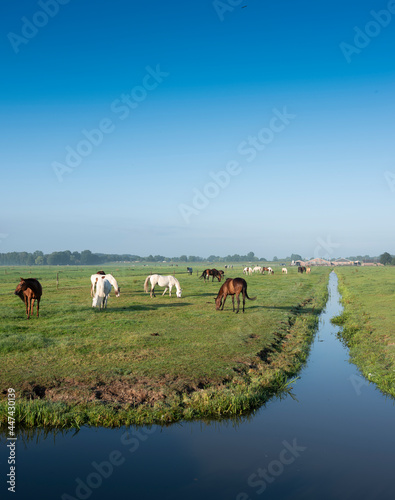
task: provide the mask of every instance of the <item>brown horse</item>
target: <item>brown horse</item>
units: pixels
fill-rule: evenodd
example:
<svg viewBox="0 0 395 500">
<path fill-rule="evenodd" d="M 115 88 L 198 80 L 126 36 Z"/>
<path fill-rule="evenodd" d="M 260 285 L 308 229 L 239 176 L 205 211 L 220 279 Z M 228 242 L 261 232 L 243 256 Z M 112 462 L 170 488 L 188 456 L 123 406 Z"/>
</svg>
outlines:
<svg viewBox="0 0 395 500">
<path fill-rule="evenodd" d="M 222 278 L 224 271 L 219 271 L 215 269 L 205 269 L 202 274 L 199 278 L 199 279 L 203 277 L 205 282 L 207 278 L 209 281 L 209 277 L 212 276 L 212 283 L 215 277 L 216 278 L 217 278 L 220 283 Z"/>
<path fill-rule="evenodd" d="M 26 306 L 27 319 L 30 319 L 30 315 L 33 314 L 34 302 L 37 299 L 36 311 L 37 309 L 37 317 L 39 317 L 39 305 L 42 294 L 42 287 L 38 280 L 32 278 L 26 279 L 20 278 L 20 282 L 15 290 L 14 294 L 19 296 Z"/>
<path fill-rule="evenodd" d="M 305 272 L 306 272 L 306 267 L 304 266 L 299 266 L 298 269 L 298 273 L 304 274 L 302 273 Z"/>
<path fill-rule="evenodd" d="M 221 287 L 217 296 L 215 300 L 216 310 L 223 310 L 227 295 L 232 295 L 233 312 L 235 311 L 234 300 L 234 295 L 236 295 L 237 301 L 237 309 L 236 313 L 238 313 L 240 304 L 240 297 L 239 296 L 241 292 L 243 296 L 243 314 L 245 309 L 245 298 L 252 300 L 256 300 L 256 297 L 250 298 L 247 293 L 247 282 L 242 278 L 233 278 L 235 279 L 228 278 Z"/>
</svg>

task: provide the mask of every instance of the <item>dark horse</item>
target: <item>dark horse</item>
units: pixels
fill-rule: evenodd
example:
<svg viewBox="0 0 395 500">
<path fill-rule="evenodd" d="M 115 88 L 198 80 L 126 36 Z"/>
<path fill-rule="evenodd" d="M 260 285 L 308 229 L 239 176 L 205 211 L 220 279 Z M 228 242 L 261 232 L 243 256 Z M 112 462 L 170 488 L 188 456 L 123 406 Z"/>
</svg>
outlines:
<svg viewBox="0 0 395 500">
<path fill-rule="evenodd" d="M 212 276 L 212 280 L 213 282 L 214 278 L 217 278 L 220 283 L 224 273 L 223 271 L 219 271 L 215 269 L 205 269 L 202 274 L 199 278 L 199 279 L 203 277 L 205 282 L 207 278 L 209 281 L 209 277 Z"/>
<path fill-rule="evenodd" d="M 20 278 L 20 282 L 15 290 L 14 294 L 19 296 L 26 306 L 27 319 L 30 319 L 30 315 L 33 314 L 34 302 L 37 299 L 36 311 L 37 309 L 37 317 L 39 317 L 39 305 L 42 294 L 42 287 L 38 280 L 32 278 L 26 279 Z"/>
<path fill-rule="evenodd" d="M 298 269 L 298 273 L 304 274 L 302 273 L 305 272 L 306 272 L 306 267 L 304 266 L 299 266 Z"/>
<path fill-rule="evenodd" d="M 217 296 L 215 300 L 216 310 L 222 309 L 223 311 L 225 302 L 227 295 L 232 295 L 233 312 L 235 311 L 234 300 L 234 295 L 236 295 L 237 301 L 237 309 L 236 313 L 238 313 L 240 304 L 240 297 L 239 296 L 241 292 L 243 296 L 243 314 L 245 307 L 245 298 L 252 300 L 256 300 L 256 297 L 250 298 L 247 293 L 247 282 L 242 278 L 233 278 L 235 279 L 228 278 L 221 287 Z"/>
</svg>

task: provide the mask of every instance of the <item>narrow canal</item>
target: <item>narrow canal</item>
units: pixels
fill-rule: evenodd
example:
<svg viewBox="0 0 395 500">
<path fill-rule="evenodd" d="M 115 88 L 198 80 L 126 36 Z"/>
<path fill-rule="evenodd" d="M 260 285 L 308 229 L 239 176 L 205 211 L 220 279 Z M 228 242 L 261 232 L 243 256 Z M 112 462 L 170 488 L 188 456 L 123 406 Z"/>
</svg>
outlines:
<svg viewBox="0 0 395 500">
<path fill-rule="evenodd" d="M 394 468 L 395 450 L 395 401 L 385 397 L 362 377 L 355 366 L 349 363 L 348 351 L 337 338 L 338 328 L 330 323 L 330 318 L 341 312 L 335 272 L 331 273 L 329 281 L 329 299 L 320 321 L 308 362 L 293 386 L 293 397 L 274 400 L 251 416 L 237 423 L 183 423 L 165 428 L 115 429 L 81 429 L 78 433 L 70 432 L 44 435 L 38 432 L 31 437 L 22 435 L 17 443 L 16 494 L 8 493 L 11 499 L 97 499 L 210 499 L 249 500 L 262 499 L 364 499 L 393 500 L 395 496 Z M 2 474 L 1 499 L 7 492 L 5 474 Z M 4 441 L 2 437 L 1 462 L 5 462 Z"/>
</svg>

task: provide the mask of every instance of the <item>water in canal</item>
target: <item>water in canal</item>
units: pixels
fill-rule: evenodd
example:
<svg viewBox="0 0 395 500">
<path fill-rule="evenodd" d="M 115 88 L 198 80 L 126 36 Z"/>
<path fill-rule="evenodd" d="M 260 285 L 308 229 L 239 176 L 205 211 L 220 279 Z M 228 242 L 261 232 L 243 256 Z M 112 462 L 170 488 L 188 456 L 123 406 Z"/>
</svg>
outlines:
<svg viewBox="0 0 395 500">
<path fill-rule="evenodd" d="M 395 435 L 394 431 L 395 411 L 394 400 L 384 396 L 361 376 L 355 366 L 349 363 L 348 351 L 336 337 L 337 327 L 330 323 L 330 318 L 340 313 L 336 274 L 331 273 L 329 283 L 329 301 L 320 318 L 320 325 L 307 363 L 293 387 L 294 396 L 272 401 L 253 415 L 237 423 L 228 422 L 207 424 L 198 422 L 177 424 L 166 428 L 115 429 L 99 429 L 83 428 L 77 433 L 72 432 L 44 435 L 37 432 L 33 438 L 18 438 L 16 453 L 16 493 L 8 493 L 4 470 L 6 455 L 3 437 L 1 449 L 2 473 L 0 491 L 1 498 L 53 500 L 92 499 L 201 499 L 257 500 L 262 499 L 366 499 L 393 500 L 395 496 Z"/>
</svg>

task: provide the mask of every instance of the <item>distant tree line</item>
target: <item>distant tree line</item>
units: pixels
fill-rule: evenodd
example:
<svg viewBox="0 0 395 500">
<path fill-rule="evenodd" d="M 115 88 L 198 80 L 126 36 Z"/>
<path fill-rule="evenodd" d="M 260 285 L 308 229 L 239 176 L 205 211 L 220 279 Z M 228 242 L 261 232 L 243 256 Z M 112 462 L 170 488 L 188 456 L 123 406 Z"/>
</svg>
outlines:
<svg viewBox="0 0 395 500">
<path fill-rule="evenodd" d="M 89 250 L 85 250 L 81 252 L 65 250 L 45 254 L 41 251 L 36 251 L 32 253 L 26 252 L 16 252 L 0 253 L 0 265 L 4 266 L 15 265 L 31 266 L 38 265 L 99 265 L 111 262 L 205 262 L 268 262 L 265 257 L 258 258 L 252 251 L 245 255 L 234 254 L 225 256 L 211 255 L 206 258 L 193 255 L 183 255 L 176 257 L 168 257 L 161 255 L 150 255 L 146 257 L 130 254 L 115 254 L 93 253 Z M 350 260 L 359 260 L 362 262 L 380 262 L 386 265 L 390 264 L 395 265 L 395 257 L 386 252 L 378 257 L 360 256 L 350 257 Z M 289 262 L 293 260 L 303 260 L 299 254 L 293 254 L 282 259 L 275 256 L 272 261 Z"/>
<path fill-rule="evenodd" d="M 259 258 L 255 256 L 254 252 L 250 252 L 246 255 L 229 255 L 225 257 L 211 255 L 207 258 L 203 258 L 195 255 L 183 255 L 176 257 L 168 257 L 161 255 L 150 255 L 146 257 L 130 254 L 115 254 L 93 253 L 89 250 L 85 250 L 81 252 L 72 252 L 67 250 L 53 252 L 49 254 L 45 254 L 41 251 L 36 251 L 32 253 L 26 252 L 16 252 L 0 253 L 0 265 L 22 265 L 26 266 L 43 265 L 98 265 L 110 262 L 215 262 L 241 262 L 266 261 L 266 258 Z"/>
</svg>

